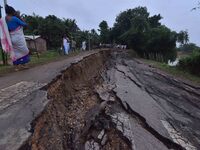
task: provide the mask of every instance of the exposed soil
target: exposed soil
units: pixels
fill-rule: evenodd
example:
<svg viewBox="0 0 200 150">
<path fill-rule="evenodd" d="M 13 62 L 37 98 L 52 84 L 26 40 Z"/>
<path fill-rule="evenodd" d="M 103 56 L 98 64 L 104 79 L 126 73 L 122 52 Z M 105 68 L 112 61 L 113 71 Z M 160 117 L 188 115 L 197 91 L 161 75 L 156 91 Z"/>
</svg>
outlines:
<svg viewBox="0 0 200 150">
<path fill-rule="evenodd" d="M 91 147 L 95 146 L 96 138 L 101 144 L 101 140 L 104 140 L 102 144 L 95 147 L 100 147 L 104 149 L 130 149 L 130 143 L 127 143 L 122 135 L 115 127 L 115 126 L 106 115 L 102 115 L 104 109 L 98 96 L 94 89 L 98 85 L 103 81 L 101 76 L 101 72 L 103 72 L 108 58 L 110 54 L 110 51 L 106 51 L 90 56 L 79 63 L 73 65 L 68 69 L 63 71 L 62 75 L 57 77 L 47 88 L 48 92 L 48 97 L 51 101 L 48 105 L 44 112 L 34 121 L 33 126 L 33 134 L 29 141 L 20 149 L 44 150 L 67 149 L 84 149 L 84 147 L 88 149 L 94 149 Z M 103 130 L 105 130 L 106 139 L 98 139 L 98 134 Z"/>
<path fill-rule="evenodd" d="M 190 150 L 194 150 L 198 148 L 198 143 L 199 139 L 198 135 L 199 127 L 195 126 L 194 122 L 199 123 L 199 98 L 200 96 L 198 92 L 194 90 L 199 88 L 173 79 L 166 75 L 160 74 L 159 71 L 153 70 L 147 66 L 136 60 L 129 59 L 127 52 L 106 50 L 89 56 L 81 61 L 72 65 L 42 90 L 47 90 L 50 102 L 42 113 L 32 124 L 32 136 L 19 150 L 65 150 L 70 149 L 101 150 L 129 150 L 133 149 L 146 150 L 175 149 L 180 150 L 185 149 Z M 169 90 L 180 92 L 181 94 L 174 93 Z M 188 109 L 195 108 L 196 113 Z M 190 127 L 194 127 L 194 132 Z M 190 122 L 185 121 L 189 118 Z M 184 138 L 188 136 L 192 138 Z M 180 113 L 183 116 L 179 117 Z M 190 132 L 194 133 L 191 136 Z"/>
</svg>

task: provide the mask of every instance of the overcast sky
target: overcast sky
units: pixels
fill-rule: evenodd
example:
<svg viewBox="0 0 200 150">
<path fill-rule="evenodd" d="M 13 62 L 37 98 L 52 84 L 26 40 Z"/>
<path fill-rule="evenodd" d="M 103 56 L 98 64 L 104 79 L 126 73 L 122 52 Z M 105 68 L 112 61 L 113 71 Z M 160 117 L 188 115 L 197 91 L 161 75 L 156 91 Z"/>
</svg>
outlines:
<svg viewBox="0 0 200 150">
<path fill-rule="evenodd" d="M 23 13 L 30 14 L 35 13 L 42 16 L 46 16 L 50 14 L 55 15 L 61 18 L 73 18 L 77 20 L 77 23 L 81 29 L 89 30 L 93 28 L 97 29 L 99 24 L 102 20 L 106 20 L 109 24 L 110 27 L 112 27 L 116 17 L 120 12 L 130 8 L 133 8 L 139 6 L 146 6 L 151 15 L 160 13 L 163 17 L 162 23 L 176 31 L 184 30 L 188 29 L 190 37 L 190 41 L 195 43 L 200 46 L 200 10 L 196 11 L 190 11 L 198 2 L 198 0 L 8 0 L 8 4 L 12 5 L 15 9 L 19 10 Z"/>
</svg>

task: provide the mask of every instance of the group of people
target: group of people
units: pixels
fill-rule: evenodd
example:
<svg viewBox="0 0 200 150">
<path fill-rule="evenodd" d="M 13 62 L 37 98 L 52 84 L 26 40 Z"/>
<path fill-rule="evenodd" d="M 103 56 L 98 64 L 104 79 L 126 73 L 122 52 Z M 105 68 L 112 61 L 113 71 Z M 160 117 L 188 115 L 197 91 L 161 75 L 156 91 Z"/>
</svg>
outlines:
<svg viewBox="0 0 200 150">
<path fill-rule="evenodd" d="M 29 50 L 27 46 L 23 31 L 23 27 L 27 26 L 27 24 L 21 19 L 19 11 L 17 11 L 12 7 L 8 5 L 6 5 L 5 9 L 6 13 L 6 17 L 1 19 L 0 22 L 0 32 L 2 47 L 5 52 L 10 53 L 11 59 L 15 68 L 15 70 L 23 69 L 27 68 L 26 64 L 30 61 Z"/>
<path fill-rule="evenodd" d="M 68 55 L 71 50 L 72 52 L 76 50 L 76 42 L 73 38 L 70 42 L 70 39 L 65 35 L 64 34 L 61 48 L 61 50 L 63 50 L 64 55 Z M 85 51 L 87 47 L 86 44 L 87 44 L 86 41 L 83 41 L 82 43 L 81 50 L 84 51 Z"/>
<path fill-rule="evenodd" d="M 27 46 L 23 30 L 23 28 L 27 26 L 27 25 L 20 16 L 20 12 L 15 10 L 14 8 L 8 5 L 6 5 L 5 10 L 6 14 L 5 18 L 0 19 L 0 35 L 2 47 L 5 52 L 10 54 L 12 62 L 15 67 L 15 70 L 26 69 L 27 67 L 26 63 L 30 62 L 29 50 Z M 71 42 L 68 37 L 65 35 L 63 35 L 62 49 L 65 55 L 69 54 L 70 51 L 75 51 L 76 47 L 76 40 L 75 42 L 72 38 Z M 86 41 L 83 41 L 82 44 L 81 50 L 86 50 Z"/>
<path fill-rule="evenodd" d="M 8 5 L 7 4 L 5 9 L 6 13 L 6 17 L 1 19 L 0 22 L 0 32 L 2 47 L 5 52 L 10 53 L 11 58 L 16 70 L 20 69 L 21 68 L 27 68 L 26 64 L 30 61 L 29 50 L 27 46 L 23 31 L 23 27 L 27 26 L 27 25 L 20 16 L 20 12 L 15 10 L 14 8 Z M 62 46 L 61 50 L 62 49 L 65 55 L 69 54 L 70 51 L 75 51 L 76 47 L 76 41 L 73 39 L 70 41 L 68 37 L 65 34 L 63 37 Z M 81 50 L 84 51 L 87 49 L 87 45 L 86 41 L 83 41 L 81 46 Z M 126 49 L 126 45 L 118 45 L 118 48 Z M 103 45 L 99 44 L 101 45 L 100 47 Z"/>
</svg>

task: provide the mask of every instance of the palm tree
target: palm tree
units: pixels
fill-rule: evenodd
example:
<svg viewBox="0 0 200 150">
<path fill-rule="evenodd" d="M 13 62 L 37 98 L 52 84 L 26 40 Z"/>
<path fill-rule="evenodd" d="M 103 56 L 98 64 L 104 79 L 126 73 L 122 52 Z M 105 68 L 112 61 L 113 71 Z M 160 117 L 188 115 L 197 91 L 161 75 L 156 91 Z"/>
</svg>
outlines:
<svg viewBox="0 0 200 150">
<path fill-rule="evenodd" d="M 189 37 L 187 29 L 186 31 L 180 31 L 177 36 L 177 40 L 180 44 L 181 42 L 181 45 L 187 44 L 189 41 Z"/>
</svg>

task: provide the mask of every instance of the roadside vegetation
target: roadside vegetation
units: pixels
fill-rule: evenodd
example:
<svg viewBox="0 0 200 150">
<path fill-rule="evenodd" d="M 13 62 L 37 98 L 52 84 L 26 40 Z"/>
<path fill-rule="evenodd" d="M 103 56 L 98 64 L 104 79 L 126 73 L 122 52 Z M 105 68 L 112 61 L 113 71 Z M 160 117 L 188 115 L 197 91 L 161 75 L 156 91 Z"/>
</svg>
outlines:
<svg viewBox="0 0 200 150">
<path fill-rule="evenodd" d="M 200 77 L 197 76 L 193 74 L 186 70 L 179 67 L 173 67 L 168 65 L 168 64 L 155 61 L 152 60 L 142 59 L 143 62 L 149 65 L 151 65 L 151 66 L 159 69 L 176 77 L 178 77 L 184 80 L 190 81 L 195 84 L 200 85 Z"/>
<path fill-rule="evenodd" d="M 198 76 L 190 72 L 186 69 L 184 69 L 179 66 L 169 66 L 167 63 L 155 61 L 155 60 L 146 59 L 139 57 L 137 53 L 133 50 L 129 50 L 130 59 L 131 58 L 136 58 L 140 60 L 144 63 L 154 68 L 156 68 L 167 73 L 171 75 L 179 78 L 193 83 L 193 84 L 200 85 L 200 76 Z M 184 55 L 186 54 L 182 55 L 181 53 L 181 56 L 177 56 L 181 59 L 183 59 L 187 57 L 190 57 L 190 54 Z"/>
<path fill-rule="evenodd" d="M 200 47 L 199 49 L 195 49 L 190 56 L 185 57 L 181 59 L 180 58 L 179 66 L 182 70 L 186 70 L 193 74 L 200 76 Z"/>
<path fill-rule="evenodd" d="M 144 62 L 152 66 L 160 69 L 168 73 L 181 78 L 184 79 L 191 81 L 196 84 L 200 84 L 200 68 L 199 70 L 200 64 L 200 49 L 196 44 L 192 43 L 187 43 L 189 44 L 180 45 L 180 46 L 178 49 L 178 54 L 179 62 L 177 66 L 169 66 L 168 64 L 156 61 L 151 60 L 143 59 Z"/>
</svg>

